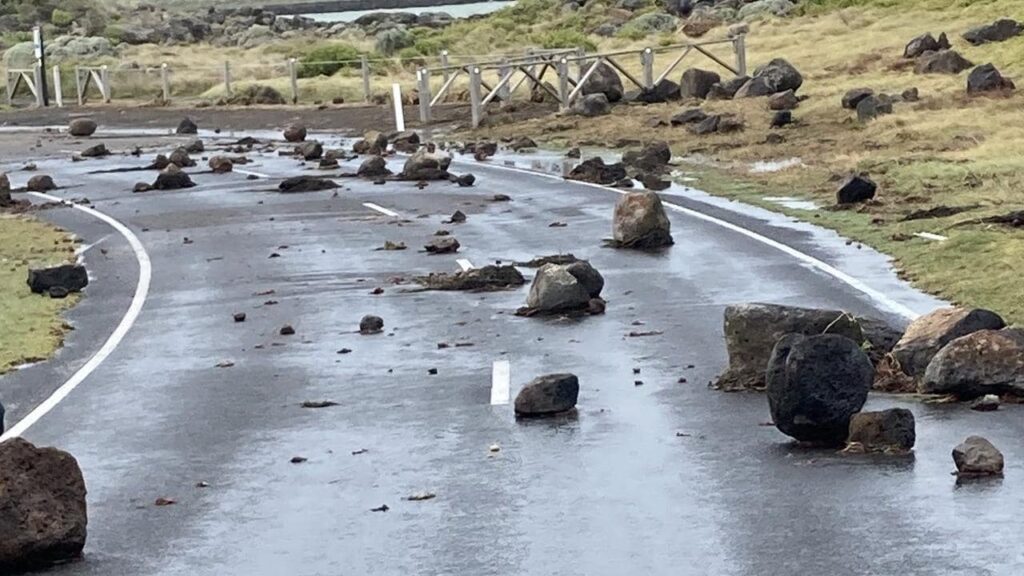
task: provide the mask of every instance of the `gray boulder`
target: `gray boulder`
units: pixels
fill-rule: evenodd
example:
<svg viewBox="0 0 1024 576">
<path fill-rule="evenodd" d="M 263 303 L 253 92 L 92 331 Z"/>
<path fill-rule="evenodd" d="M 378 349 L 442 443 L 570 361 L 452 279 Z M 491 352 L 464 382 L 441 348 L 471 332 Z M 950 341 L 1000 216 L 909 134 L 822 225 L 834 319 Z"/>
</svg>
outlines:
<svg viewBox="0 0 1024 576">
<path fill-rule="evenodd" d="M 619 102 L 623 97 L 624 93 L 622 81 L 618 73 L 609 64 L 601 63 L 594 71 L 583 84 L 581 94 L 586 95 L 601 93 L 607 97 L 608 102 L 612 103 Z"/>
<path fill-rule="evenodd" d="M 52 448 L 39 448 L 20 438 L 13 438 L 0 444 L 0 519 L 0 573 L 9 574 L 38 569 L 75 559 L 81 555 L 87 536 L 86 488 L 81 470 L 75 458 L 65 452 Z"/>
<path fill-rule="evenodd" d="M 307 130 L 303 125 L 293 124 L 286 127 L 283 132 L 283 137 L 287 142 L 296 143 L 304 141 L 307 135 Z"/>
<path fill-rule="evenodd" d="M 768 106 L 770 110 L 783 111 L 789 111 L 798 107 L 800 102 L 799 98 L 795 94 L 792 90 L 788 90 L 770 95 L 768 101 Z"/>
<path fill-rule="evenodd" d="M 615 206 L 613 220 L 613 242 L 617 247 L 639 249 L 655 249 L 669 246 L 674 243 L 671 234 L 671 225 L 659 196 L 650 190 L 641 192 L 631 192 L 622 196 Z"/>
<path fill-rule="evenodd" d="M 360 334 L 367 335 L 376 334 L 382 332 L 384 327 L 384 320 L 378 316 L 372 315 L 366 315 L 360 320 L 359 329 Z"/>
<path fill-rule="evenodd" d="M 783 16 L 787 15 L 795 9 L 795 4 L 789 0 L 757 0 L 742 5 L 737 13 L 737 17 L 742 20 L 751 20 L 772 15 L 777 16 Z"/>
<path fill-rule="evenodd" d="M 992 42 L 1001 42 L 1020 35 L 1024 29 L 1024 25 L 1014 20 L 1004 18 L 989 24 L 970 29 L 963 34 L 963 38 L 973 45 L 979 45 Z"/>
<path fill-rule="evenodd" d="M 867 88 L 858 88 L 847 91 L 843 96 L 841 102 L 844 109 L 856 110 L 859 103 L 863 100 L 875 94 L 874 90 Z"/>
<path fill-rule="evenodd" d="M 54 267 L 37 269 L 29 269 L 27 283 L 33 293 L 40 294 L 46 293 L 53 287 L 63 288 L 69 292 L 78 292 L 85 288 L 89 282 L 87 271 L 84 266 L 76 264 L 66 264 Z"/>
<path fill-rule="evenodd" d="M 605 282 L 603 276 L 587 261 L 579 260 L 566 265 L 566 271 L 574 277 L 580 285 L 582 285 L 587 292 L 590 298 L 597 298 L 601 295 Z"/>
<path fill-rule="evenodd" d="M 39 175 L 35 175 L 30 178 L 26 185 L 26 190 L 34 192 L 46 192 L 56 189 L 57 187 L 51 176 L 40 174 Z"/>
<path fill-rule="evenodd" d="M 611 108 L 608 99 L 603 93 L 598 93 L 580 96 L 573 104 L 572 109 L 574 113 L 586 117 L 593 117 L 610 114 Z"/>
<path fill-rule="evenodd" d="M 227 156 L 218 155 L 210 158 L 208 162 L 208 165 L 212 172 L 216 174 L 223 174 L 233 172 L 233 161 Z"/>
<path fill-rule="evenodd" d="M 399 176 L 402 180 L 447 180 L 450 176 L 447 170 L 452 159 L 448 154 L 438 150 L 432 143 L 427 146 L 419 149 L 407 159 Z"/>
<path fill-rule="evenodd" d="M 387 151 L 388 141 L 387 136 L 377 131 L 370 131 L 365 133 L 363 139 L 356 141 L 353 145 L 353 152 L 361 155 L 365 154 L 376 155 L 380 155 Z"/>
<path fill-rule="evenodd" d="M 88 118 L 76 118 L 70 122 L 68 130 L 69 134 L 76 137 L 87 137 L 93 135 L 97 129 L 97 125 L 96 122 Z"/>
<path fill-rule="evenodd" d="M 631 150 L 624 153 L 622 159 L 623 163 L 630 167 L 646 171 L 654 171 L 659 172 L 665 170 L 672 157 L 671 150 L 668 144 L 663 141 L 654 141 L 644 146 L 638 150 Z"/>
<path fill-rule="evenodd" d="M 104 143 L 98 143 L 98 144 L 88 147 L 80 153 L 80 156 L 84 158 L 95 158 L 104 157 L 110 155 L 110 152 L 107 148 Z"/>
<path fill-rule="evenodd" d="M 922 376 L 934 356 L 949 343 L 956 339 L 981 330 L 999 330 L 1006 326 L 1002 318 L 993 312 L 982 309 L 954 308 L 942 308 L 920 317 L 911 323 L 900 340 L 893 349 L 893 356 L 905 374 L 916 377 Z"/>
<path fill-rule="evenodd" d="M 859 101 L 856 107 L 858 121 L 865 123 L 875 119 L 883 115 L 887 115 L 893 113 L 893 108 L 891 100 L 883 96 L 869 95 Z"/>
<path fill-rule="evenodd" d="M 859 343 L 865 340 L 859 321 L 847 313 L 837 310 L 823 310 L 772 304 L 753 303 L 728 306 L 724 314 L 724 333 L 728 358 L 728 367 L 716 382 L 715 387 L 727 391 L 764 389 L 765 385 L 765 369 L 777 342 L 786 334 L 795 333 L 809 336 L 828 333 L 840 335 Z"/>
<path fill-rule="evenodd" d="M 1024 395 L 1024 329 L 1011 329 L 995 330 L 987 329 L 976 331 L 950 341 L 929 362 L 918 387 L 920 392 L 930 394 L 952 394 L 960 398 L 969 399 L 988 394 L 1003 394 Z"/>
<path fill-rule="evenodd" d="M 626 178 L 626 170 L 622 163 L 607 164 L 599 157 L 595 157 L 584 161 L 572 169 L 566 178 L 568 179 L 604 185 L 611 185 Z"/>
<path fill-rule="evenodd" d="M 579 390 L 579 380 L 574 374 L 555 374 L 538 377 L 522 388 L 515 399 L 515 414 L 520 417 L 535 417 L 548 416 L 566 412 L 574 409 L 578 400 Z"/>
<path fill-rule="evenodd" d="M 729 100 L 734 98 L 739 90 L 750 81 L 750 77 L 746 76 L 740 76 L 735 78 L 712 85 L 707 95 L 707 99 L 712 100 Z"/>
<path fill-rule="evenodd" d="M 195 161 L 190 156 L 186 148 L 182 147 L 179 147 L 172 152 L 169 158 L 170 164 L 179 167 L 179 168 L 192 167 L 196 165 Z"/>
<path fill-rule="evenodd" d="M 377 178 L 391 175 L 392 173 L 387 167 L 386 160 L 380 156 L 371 156 L 361 163 L 357 171 L 358 176 L 369 178 Z"/>
<path fill-rule="evenodd" d="M 186 117 L 179 124 L 176 129 L 176 134 L 183 135 L 193 135 L 198 133 L 198 126 L 190 118 Z"/>
<path fill-rule="evenodd" d="M 298 145 L 295 150 L 296 154 L 308 161 L 317 160 L 322 159 L 324 150 L 322 144 L 318 141 L 313 140 L 309 141 L 305 141 Z"/>
<path fill-rule="evenodd" d="M 863 407 L 873 382 L 874 369 L 870 361 L 857 342 L 837 334 L 822 334 L 811 336 L 788 334 L 778 341 L 768 362 L 766 374 L 767 394 L 773 421 L 780 431 L 802 442 L 834 446 L 845 442 L 849 434 L 851 417 Z"/>
<path fill-rule="evenodd" d="M 943 50 L 938 52 L 927 53 L 919 58 L 913 71 L 918 74 L 957 74 L 972 67 L 972 63 L 954 50 Z"/>
<path fill-rule="evenodd" d="M 534 313 L 546 314 L 585 309 L 588 305 L 591 298 L 588 288 L 570 272 L 567 265 L 547 264 L 538 269 L 531 285 L 526 304 L 527 309 Z"/>
<path fill-rule="evenodd" d="M 715 72 L 695 68 L 691 68 L 683 72 L 680 84 L 680 93 L 683 98 L 692 98 L 703 99 L 707 98 L 712 88 L 712 86 L 721 82 L 721 77 Z"/>
<path fill-rule="evenodd" d="M 755 70 L 753 77 L 738 90 L 735 95 L 736 98 L 767 96 L 788 90 L 796 91 L 802 86 L 803 78 L 799 71 L 783 58 L 776 58 Z"/>
<path fill-rule="evenodd" d="M 1015 89 L 1015 84 L 1010 80 L 1003 77 L 993 64 L 989 63 L 978 67 L 971 71 L 967 80 L 967 93 L 972 95 L 995 92 L 1007 92 Z"/>
<path fill-rule="evenodd" d="M 163 171 L 158 174 L 157 178 L 152 187 L 157 190 L 167 190 L 184 189 L 194 187 L 195 183 L 191 180 L 188 174 L 182 171 L 178 164 L 169 164 Z"/>
<path fill-rule="evenodd" d="M 1004 458 L 1001 452 L 988 440 L 979 436 L 970 436 L 962 443 L 953 449 L 952 456 L 957 469 L 958 477 L 965 478 L 991 476 L 1003 476 Z"/>
<path fill-rule="evenodd" d="M 904 58 L 910 59 L 917 58 L 929 52 L 938 52 L 944 50 L 948 50 L 951 46 L 944 32 L 937 39 L 930 33 L 926 33 L 911 40 L 905 47 L 904 54 Z"/>
<path fill-rule="evenodd" d="M 690 124 L 695 124 L 703 121 L 708 118 L 708 115 L 702 110 L 698 108 L 693 108 L 674 115 L 670 120 L 670 124 L 674 126 Z"/>
<path fill-rule="evenodd" d="M 867 452 L 905 453 L 913 449 L 916 441 L 915 420 L 912 412 L 903 408 L 895 408 L 887 410 L 874 412 L 861 412 L 853 415 L 850 420 L 847 442 L 851 446 L 855 445 Z"/>
</svg>

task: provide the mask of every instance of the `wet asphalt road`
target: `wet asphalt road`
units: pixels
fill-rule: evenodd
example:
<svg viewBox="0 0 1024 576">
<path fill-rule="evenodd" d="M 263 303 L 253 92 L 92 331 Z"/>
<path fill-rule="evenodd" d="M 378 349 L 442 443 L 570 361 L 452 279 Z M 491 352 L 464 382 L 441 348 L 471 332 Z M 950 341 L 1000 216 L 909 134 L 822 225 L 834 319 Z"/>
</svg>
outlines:
<svg viewBox="0 0 1024 576">
<path fill-rule="evenodd" d="M 85 560 L 52 571 L 62 575 L 573 575 L 670 574 L 749 575 L 1020 574 L 1024 559 L 1012 543 L 1023 507 L 1020 409 L 980 415 L 962 406 L 935 407 L 875 395 L 869 408 L 905 405 L 918 417 L 918 448 L 910 459 L 851 457 L 797 448 L 770 426 L 766 399 L 760 394 L 722 394 L 706 387 L 725 364 L 721 310 L 730 303 L 757 301 L 833 307 L 901 321 L 854 289 L 746 236 L 682 214 L 671 213 L 677 245 L 660 255 L 603 249 L 616 193 L 472 164 L 458 165 L 478 175 L 475 188 L 347 181 L 342 191 L 287 195 L 272 192 L 278 177 L 302 172 L 295 160 L 268 155 L 243 168 L 272 177 L 248 182 L 243 175 L 195 174 L 199 188 L 131 195 L 131 184 L 153 173 L 86 175 L 89 170 L 144 163 L 126 156 L 73 164 L 57 159 L 39 161 L 39 169 L 75 186 L 56 195 L 82 197 L 135 230 L 152 260 L 153 282 L 143 312 L 123 343 L 77 390 L 25 434 L 32 442 L 60 446 L 79 458 L 89 487 L 90 531 Z M 97 349 L 126 311 L 139 272 L 131 250 L 109 227 L 76 210 L 56 209 L 43 215 L 98 245 L 84 253 L 94 279 L 82 304 L 68 315 L 77 328 L 56 360 L 4 377 L 0 386 L 10 425 L 31 410 Z M 458 257 L 477 266 L 561 252 L 589 258 L 606 278 L 607 315 L 576 320 L 516 318 L 527 290 L 483 294 L 418 292 L 391 279 L 458 269 Z M 891 297 L 922 313 L 937 304 L 897 283 L 878 255 L 758 212 L 735 213 L 680 188 L 665 196 L 760 231 L 861 276 Z M 510 405 L 490 406 L 491 365 L 499 359 L 511 363 L 512 392 L 538 374 L 560 371 L 576 372 L 582 387 L 578 416 L 516 423 Z M 955 486 L 949 450 L 971 432 L 986 435 L 1007 454 L 1007 477 L 1001 481 Z M 465 246 L 458 255 L 429 256 L 417 250 L 444 227 Z M 386 334 L 362 337 L 355 332 L 364 313 L 384 317 Z M 375 251 L 385 240 L 404 241 L 409 251 Z M 470 216 L 465 224 L 441 224 L 457 208 Z M 306 400 L 334 400 L 335 408 L 303 409 Z M 425 490 L 438 496 L 422 503 L 402 499 Z M 364 206 L 368 201 L 400 214 L 392 219 Z M 512 203 L 487 202 L 495 192 L 512 195 Z M 627 337 L 634 330 L 662 331 L 659 336 Z M 173 498 L 174 506 L 154 507 L 156 498 Z M 295 326 L 295 336 L 278 335 L 283 324 Z M 246 312 L 247 322 L 233 323 L 234 312 Z"/>
</svg>

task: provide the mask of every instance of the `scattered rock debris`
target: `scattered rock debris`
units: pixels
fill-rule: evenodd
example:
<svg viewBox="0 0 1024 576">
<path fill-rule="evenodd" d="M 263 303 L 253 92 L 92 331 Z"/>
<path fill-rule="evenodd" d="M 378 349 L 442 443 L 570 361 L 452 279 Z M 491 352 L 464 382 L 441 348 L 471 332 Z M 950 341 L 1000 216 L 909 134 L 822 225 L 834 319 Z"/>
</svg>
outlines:
<svg viewBox="0 0 1024 576">
<path fill-rule="evenodd" d="M 309 409 L 317 409 L 331 407 L 340 405 L 339 403 L 334 401 L 328 400 L 321 400 L 319 401 L 306 401 L 302 402 L 301 407 Z"/>
</svg>

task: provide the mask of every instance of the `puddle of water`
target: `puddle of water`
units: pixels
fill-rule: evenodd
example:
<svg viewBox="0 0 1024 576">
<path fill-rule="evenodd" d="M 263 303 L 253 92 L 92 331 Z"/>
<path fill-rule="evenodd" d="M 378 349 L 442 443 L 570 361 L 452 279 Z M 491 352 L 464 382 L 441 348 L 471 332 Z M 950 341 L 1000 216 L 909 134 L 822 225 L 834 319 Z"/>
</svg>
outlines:
<svg viewBox="0 0 1024 576">
<path fill-rule="evenodd" d="M 801 158 L 790 158 L 782 160 L 762 161 L 754 162 L 750 167 L 749 171 L 752 173 L 769 173 L 778 172 L 786 169 L 803 165 Z"/>
<path fill-rule="evenodd" d="M 763 197 L 763 200 L 777 204 L 784 207 L 792 209 L 814 211 L 820 208 L 812 201 L 783 196 L 783 197 L 770 196 L 768 197 Z"/>
</svg>

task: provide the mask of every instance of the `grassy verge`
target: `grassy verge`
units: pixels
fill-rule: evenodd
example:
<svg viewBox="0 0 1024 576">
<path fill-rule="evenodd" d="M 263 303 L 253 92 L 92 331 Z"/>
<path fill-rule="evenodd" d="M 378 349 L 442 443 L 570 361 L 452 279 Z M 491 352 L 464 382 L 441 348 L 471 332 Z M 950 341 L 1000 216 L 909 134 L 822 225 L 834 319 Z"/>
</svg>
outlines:
<svg viewBox="0 0 1024 576">
<path fill-rule="evenodd" d="M 901 57 L 903 45 L 917 34 L 947 32 L 956 49 L 976 64 L 991 62 L 1024 88 L 1024 37 L 973 48 L 959 37 L 966 29 L 1004 16 L 1024 20 L 1024 4 L 1010 0 L 968 2 L 964 0 L 856 1 L 824 0 L 806 5 L 802 16 L 753 24 L 748 40 L 748 61 L 755 65 L 777 56 L 786 57 L 804 73 L 805 81 L 800 93 L 809 97 L 794 113 L 800 124 L 780 131 L 786 142 L 766 144 L 770 115 L 764 99 L 701 103 L 706 112 L 735 114 L 747 123 L 742 133 L 697 137 L 678 127 L 647 127 L 652 117 L 666 120 L 681 109 L 679 104 L 618 108 L 611 116 L 589 120 L 569 118 L 552 123 L 550 118 L 485 128 L 478 134 L 493 137 L 529 135 L 558 144 L 611 143 L 621 138 L 668 141 L 678 155 L 712 160 L 691 166 L 703 190 L 759 205 L 822 225 L 892 255 L 902 274 L 922 289 L 955 302 L 992 308 L 1016 323 L 1024 322 L 1024 300 L 1019 279 L 1024 271 L 1024 230 L 976 223 L 979 218 L 1024 209 L 1024 156 L 1020 151 L 1024 122 L 1024 89 L 1009 97 L 969 98 L 965 95 L 966 72 L 956 76 L 922 76 L 913 74 Z M 838 179 L 852 170 L 865 171 L 881 185 L 877 201 L 853 210 L 791 210 L 764 199 L 774 195 L 810 200 L 823 207 L 832 206 Z M 838 104 L 845 90 L 862 86 L 898 95 L 906 88 L 918 87 L 922 97 L 918 103 L 897 103 L 895 113 L 863 126 Z M 954 216 L 903 221 L 907 213 L 939 206 L 975 207 Z M 770 173 L 752 172 L 753 162 L 799 158 L 801 165 Z M 939 242 L 912 236 L 919 231 L 943 235 L 949 240 Z M 712 69 L 709 61 L 689 64 Z"/>
<path fill-rule="evenodd" d="M 0 215 L 0 374 L 18 365 L 47 358 L 59 347 L 68 328 L 61 317 L 63 311 L 74 305 L 78 297 L 74 295 L 66 299 L 59 300 L 32 294 L 26 283 L 28 268 L 62 263 L 73 259 L 74 245 L 66 233 L 31 218 Z"/>
</svg>

